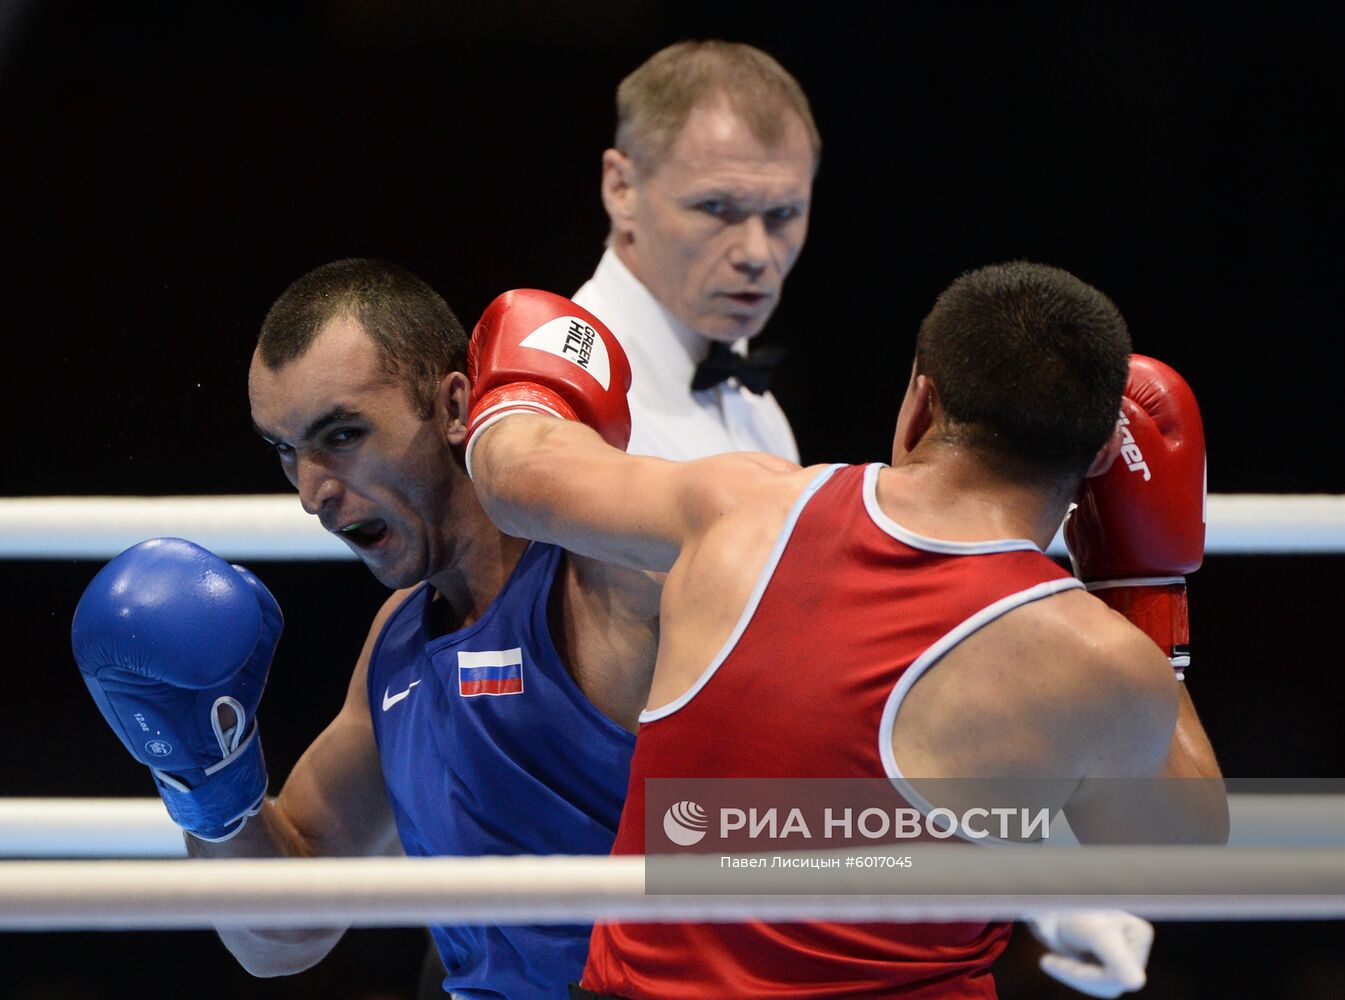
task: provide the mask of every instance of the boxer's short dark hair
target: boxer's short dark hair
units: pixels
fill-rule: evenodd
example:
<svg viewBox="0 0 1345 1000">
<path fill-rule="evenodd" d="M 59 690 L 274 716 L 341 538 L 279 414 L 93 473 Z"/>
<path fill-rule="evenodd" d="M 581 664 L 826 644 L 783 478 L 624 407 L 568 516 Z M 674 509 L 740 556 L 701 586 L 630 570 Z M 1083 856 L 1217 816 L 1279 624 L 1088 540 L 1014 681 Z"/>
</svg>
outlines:
<svg viewBox="0 0 1345 1000">
<path fill-rule="evenodd" d="M 773 147 L 783 138 L 786 121 L 782 111 L 796 113 L 806 128 L 816 165 L 821 153 L 821 140 L 807 97 L 795 78 L 768 54 L 749 45 L 716 40 L 678 42 L 657 52 L 621 82 L 617 91 L 617 126 L 614 144 L 643 171 L 651 171 L 665 158 L 694 108 L 723 100 L 765 146 Z"/>
<path fill-rule="evenodd" d="M 931 378 L 947 420 L 946 437 L 981 452 L 1005 472 L 1082 476 L 1115 427 L 1129 368 L 1131 341 L 1123 316 L 1107 296 L 1064 270 L 1023 260 L 986 267 L 962 275 L 943 292 L 919 328 L 915 370 Z"/>
<path fill-rule="evenodd" d="M 424 281 L 399 265 L 376 259 L 357 258 L 334 261 L 314 269 L 293 282 L 272 305 L 263 322 L 257 346 L 260 359 L 269 369 L 277 369 L 307 352 L 319 332 L 333 319 L 344 315 L 357 321 L 378 347 L 383 371 L 395 382 L 404 385 L 417 412 L 424 418 L 430 415 L 439 384 L 447 373 L 466 370 L 467 336 L 461 323 L 442 297 Z"/>
</svg>

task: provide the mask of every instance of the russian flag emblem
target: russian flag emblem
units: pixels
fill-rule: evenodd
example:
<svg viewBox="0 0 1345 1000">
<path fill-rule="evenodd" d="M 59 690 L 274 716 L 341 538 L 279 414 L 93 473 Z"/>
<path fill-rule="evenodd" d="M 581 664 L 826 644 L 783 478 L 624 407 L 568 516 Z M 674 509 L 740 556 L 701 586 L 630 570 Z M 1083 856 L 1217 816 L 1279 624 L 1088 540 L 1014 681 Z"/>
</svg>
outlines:
<svg viewBox="0 0 1345 1000">
<path fill-rule="evenodd" d="M 521 647 L 507 650 L 473 651 L 458 651 L 459 692 L 462 697 L 472 697 L 482 695 L 509 695 L 523 693 L 523 665 Z"/>
</svg>

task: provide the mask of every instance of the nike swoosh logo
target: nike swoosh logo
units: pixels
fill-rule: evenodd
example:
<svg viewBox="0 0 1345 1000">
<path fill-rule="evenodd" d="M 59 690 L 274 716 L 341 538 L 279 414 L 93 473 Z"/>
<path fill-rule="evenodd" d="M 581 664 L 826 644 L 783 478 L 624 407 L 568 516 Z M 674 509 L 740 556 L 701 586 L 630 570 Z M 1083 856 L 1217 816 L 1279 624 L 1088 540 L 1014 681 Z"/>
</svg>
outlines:
<svg viewBox="0 0 1345 1000">
<path fill-rule="evenodd" d="M 391 707 L 409 696 L 411 689 L 421 682 L 418 680 L 410 683 L 406 689 L 395 694 L 390 694 L 390 689 L 386 687 L 382 703 L 382 709 L 385 713 Z"/>
</svg>

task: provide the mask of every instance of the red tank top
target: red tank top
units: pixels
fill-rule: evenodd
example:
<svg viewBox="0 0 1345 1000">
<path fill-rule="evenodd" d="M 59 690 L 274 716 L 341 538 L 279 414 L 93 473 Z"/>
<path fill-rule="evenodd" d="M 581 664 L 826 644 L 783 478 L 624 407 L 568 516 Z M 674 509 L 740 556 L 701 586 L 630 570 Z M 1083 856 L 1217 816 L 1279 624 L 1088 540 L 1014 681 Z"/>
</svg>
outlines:
<svg viewBox="0 0 1345 1000">
<path fill-rule="evenodd" d="M 916 678 L 959 640 L 1015 606 L 1081 585 L 1026 539 L 964 544 L 927 539 L 904 530 L 883 513 L 876 500 L 877 465 L 831 467 L 818 476 L 795 504 L 734 633 L 691 690 L 671 704 L 643 713 L 614 854 L 645 853 L 645 778 L 900 778 L 890 746 L 896 708 Z M 582 984 L 592 991 L 633 998 L 899 997 L 979 1000 L 996 996 L 989 966 L 1006 946 L 1010 925 L 1001 923 L 913 924 L 756 924 L 597 924 Z"/>
</svg>

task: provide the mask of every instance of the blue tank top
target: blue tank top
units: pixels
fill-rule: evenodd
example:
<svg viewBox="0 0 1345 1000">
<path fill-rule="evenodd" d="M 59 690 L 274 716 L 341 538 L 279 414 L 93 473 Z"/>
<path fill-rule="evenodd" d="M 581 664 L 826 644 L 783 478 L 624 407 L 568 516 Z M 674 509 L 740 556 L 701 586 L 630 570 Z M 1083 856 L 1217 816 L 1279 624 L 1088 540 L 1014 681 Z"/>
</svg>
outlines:
<svg viewBox="0 0 1345 1000">
<path fill-rule="evenodd" d="M 626 790 L 635 737 L 602 714 L 579 689 L 558 654 L 549 631 L 546 606 L 564 553 L 557 547 L 535 543 L 526 549 L 500 593 L 477 621 L 462 630 L 434 638 L 430 629 L 433 588 L 424 583 L 390 616 L 377 641 L 368 672 L 369 702 L 384 776 L 402 845 L 409 856 L 482 855 L 608 854 L 612 847 Z M 588 948 L 590 925 L 431 926 L 431 931 L 448 973 L 444 987 L 461 997 L 483 1000 L 567 997 L 566 984 L 579 981 Z"/>
</svg>

